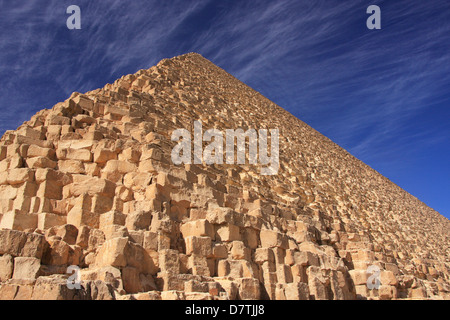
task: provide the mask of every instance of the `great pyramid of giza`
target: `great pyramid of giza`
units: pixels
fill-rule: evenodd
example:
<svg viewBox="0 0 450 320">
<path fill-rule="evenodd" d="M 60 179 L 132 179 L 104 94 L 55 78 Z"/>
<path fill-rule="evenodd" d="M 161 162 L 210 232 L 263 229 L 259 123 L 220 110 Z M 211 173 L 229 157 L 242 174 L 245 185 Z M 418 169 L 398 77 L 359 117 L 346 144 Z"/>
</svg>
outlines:
<svg viewBox="0 0 450 320">
<path fill-rule="evenodd" d="M 191 53 L 162 61 L 152 68 L 122 77 L 112 84 L 85 94 L 75 93 L 68 99 L 49 110 L 42 110 L 14 131 L 6 131 L 0 142 L 0 299 L 17 299 L 223 300 L 374 299 L 448 299 L 450 295 L 450 221 L 445 218 L 322 135 L 280 107 L 198 54 Z M 195 122 L 202 124 L 203 130 L 214 129 L 221 132 L 231 129 L 279 129 L 279 166 L 276 174 L 260 174 L 263 164 L 228 162 L 209 164 L 203 158 L 198 162 L 175 164 L 171 155 L 177 143 L 171 135 L 181 128 L 193 133 Z"/>
</svg>

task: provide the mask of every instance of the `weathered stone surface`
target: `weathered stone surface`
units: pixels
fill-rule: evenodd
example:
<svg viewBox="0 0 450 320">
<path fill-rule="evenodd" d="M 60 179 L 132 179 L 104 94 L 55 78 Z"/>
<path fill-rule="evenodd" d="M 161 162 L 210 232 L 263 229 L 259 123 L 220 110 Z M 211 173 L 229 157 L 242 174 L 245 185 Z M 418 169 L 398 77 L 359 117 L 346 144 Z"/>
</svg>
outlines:
<svg viewBox="0 0 450 320">
<path fill-rule="evenodd" d="M 16 211 L 8 212 L 3 215 L 2 220 L 0 224 L 0 228 L 6 229 L 10 229 L 23 231 L 29 229 L 35 229 L 38 225 L 38 215 L 34 214 L 26 214 L 22 213 L 18 210 Z"/>
<path fill-rule="evenodd" d="M 147 230 L 151 224 L 152 216 L 151 212 L 140 211 L 136 211 L 131 213 L 127 215 L 125 223 L 125 226 L 130 230 Z"/>
<path fill-rule="evenodd" d="M 13 230 L 0 230 L 0 254 L 9 254 L 15 257 L 19 256 L 24 257 L 34 257 L 40 259 L 42 256 L 47 244 L 43 235 L 35 233 L 27 233 L 19 231 Z"/>
<path fill-rule="evenodd" d="M 0 257 L 0 282 L 4 282 L 12 278 L 14 267 L 14 259 L 11 255 L 7 254 L 5 254 Z"/>
<path fill-rule="evenodd" d="M 33 280 L 38 278 L 42 274 L 41 267 L 41 263 L 40 259 L 29 257 L 16 257 L 14 260 L 14 268 L 13 279 L 24 280 Z"/>
<path fill-rule="evenodd" d="M 450 222 L 306 125 L 197 54 L 188 54 L 168 60 L 85 94 L 76 93 L 50 110 L 40 111 L 16 130 L 6 132 L 0 142 L 0 299 L 120 299 L 124 300 L 299 299 L 450 299 L 448 248 Z M 170 157 L 176 143 L 171 136 L 176 129 L 193 129 L 193 123 L 200 120 L 204 129 L 279 129 L 280 157 L 278 174 L 270 176 L 262 175 L 260 165 L 246 164 L 193 164 L 175 165 Z M 74 291 L 67 288 L 67 266 L 79 266 L 83 288 Z M 372 266 L 379 267 L 380 289 L 370 289 L 367 284 L 372 275 L 368 270 Z"/>
</svg>

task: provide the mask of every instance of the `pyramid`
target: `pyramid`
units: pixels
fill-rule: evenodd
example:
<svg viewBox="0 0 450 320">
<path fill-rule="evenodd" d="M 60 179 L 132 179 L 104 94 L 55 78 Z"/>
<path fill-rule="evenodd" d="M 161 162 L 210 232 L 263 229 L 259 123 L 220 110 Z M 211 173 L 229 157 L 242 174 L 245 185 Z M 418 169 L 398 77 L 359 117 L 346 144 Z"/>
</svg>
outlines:
<svg viewBox="0 0 450 320">
<path fill-rule="evenodd" d="M 198 54 L 191 53 L 162 61 L 152 68 L 122 77 L 113 83 L 85 94 L 73 93 L 70 98 L 48 110 L 42 110 L 14 131 L 6 131 L 0 142 L 0 299 L 236 300 L 446 299 L 450 298 L 450 221 L 445 218 L 322 135 L 280 107 Z M 223 132 L 228 129 L 279 129 L 279 166 L 276 174 L 261 175 L 262 164 L 229 162 L 207 164 L 203 158 L 200 162 L 175 164 L 172 155 L 177 144 L 172 134 L 181 128 L 193 133 L 196 120 L 205 130 L 214 129 Z"/>
</svg>

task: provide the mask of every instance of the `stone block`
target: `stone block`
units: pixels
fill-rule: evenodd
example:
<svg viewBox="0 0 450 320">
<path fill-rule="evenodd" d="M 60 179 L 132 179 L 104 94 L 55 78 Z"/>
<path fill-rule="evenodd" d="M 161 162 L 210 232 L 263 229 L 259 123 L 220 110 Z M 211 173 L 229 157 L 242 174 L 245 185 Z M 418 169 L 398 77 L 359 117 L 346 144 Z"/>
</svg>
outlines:
<svg viewBox="0 0 450 320">
<path fill-rule="evenodd" d="M 119 173 L 124 174 L 137 171 L 136 170 L 136 165 L 132 163 L 124 161 L 114 160 L 109 160 L 103 170 L 103 172 L 110 173 Z"/>
<path fill-rule="evenodd" d="M 192 236 L 202 237 L 205 236 L 207 237 L 214 238 L 214 229 L 212 225 L 205 219 L 199 219 L 201 220 L 191 221 L 187 222 L 182 225 L 180 230 L 184 238 L 186 238 Z"/>
<path fill-rule="evenodd" d="M 180 267 L 179 252 L 176 250 L 167 249 L 159 251 L 159 266 L 161 270 L 161 272 L 173 275 L 179 274 L 180 272 Z"/>
<path fill-rule="evenodd" d="M 42 258 L 42 262 L 46 265 L 56 266 L 60 266 L 71 265 L 70 260 L 72 252 L 73 254 L 73 249 L 65 242 L 61 240 L 51 240 L 49 244 L 49 248 L 45 252 Z"/>
<path fill-rule="evenodd" d="M 242 240 L 242 238 L 240 233 L 240 229 L 238 226 L 231 224 L 226 224 L 218 226 L 216 234 L 217 234 L 217 240 L 224 242 L 238 241 Z"/>
<path fill-rule="evenodd" d="M 350 270 L 349 273 L 355 285 L 367 285 L 367 281 L 369 277 L 369 274 L 365 271 L 367 270 Z"/>
<path fill-rule="evenodd" d="M 261 246 L 264 247 L 278 247 L 284 249 L 288 249 L 289 247 L 286 235 L 273 230 L 264 229 L 260 231 L 260 236 Z"/>
<path fill-rule="evenodd" d="M 50 181 L 43 181 L 39 186 L 37 193 L 37 197 L 50 199 L 61 200 L 62 198 L 62 187 L 60 184 Z"/>
<path fill-rule="evenodd" d="M 0 228 L 10 229 L 22 231 L 29 229 L 33 229 L 37 228 L 38 224 L 38 214 L 24 214 L 17 211 L 13 212 L 9 212 L 4 214 L 0 224 Z"/>
<path fill-rule="evenodd" d="M 122 274 L 122 278 L 123 286 L 126 292 L 129 293 L 137 293 L 141 291 L 140 275 L 139 270 L 133 267 L 125 267 L 124 269 L 123 267 L 121 274 Z"/>
<path fill-rule="evenodd" d="M 228 250 L 225 244 L 221 244 L 217 243 L 216 245 L 215 243 L 212 249 L 212 256 L 216 259 L 226 259 L 228 256 Z"/>
<path fill-rule="evenodd" d="M 136 211 L 131 213 L 126 216 L 125 226 L 130 230 L 148 230 L 152 220 L 152 216 L 151 212 L 140 211 Z"/>
<path fill-rule="evenodd" d="M 188 255 L 195 254 L 200 255 L 206 257 L 211 257 L 212 255 L 212 239 L 209 237 L 203 237 L 191 236 L 186 238 L 185 237 L 186 249 L 186 254 Z"/>
<path fill-rule="evenodd" d="M 56 152 L 56 155 L 59 160 L 76 160 L 84 162 L 92 162 L 92 154 L 89 150 L 85 149 L 75 149 L 71 148 L 65 149 L 58 148 Z"/>
<path fill-rule="evenodd" d="M 33 169 L 42 168 L 46 168 L 55 169 L 57 166 L 58 165 L 56 161 L 50 160 L 49 158 L 45 157 L 36 157 L 32 158 L 28 158 L 26 161 L 27 167 Z"/>
<path fill-rule="evenodd" d="M 105 242 L 99 249 L 95 261 L 95 266 L 100 267 L 110 266 L 119 268 L 127 266 L 127 262 L 126 251 L 128 244 L 128 238 L 114 238 Z"/>
<path fill-rule="evenodd" d="M 287 300 L 309 300 L 309 288 L 307 284 L 305 283 L 289 283 L 285 285 L 284 293 Z"/>
<path fill-rule="evenodd" d="M 67 218 L 64 216 L 62 216 L 50 213 L 41 213 L 39 214 L 38 215 L 38 229 L 42 230 L 46 230 L 52 227 L 57 226 L 64 225 L 66 222 Z"/>
<path fill-rule="evenodd" d="M 86 174 L 85 165 L 83 162 L 76 160 L 61 160 L 57 163 L 59 171 L 64 172 L 62 173 L 79 174 Z"/>
<path fill-rule="evenodd" d="M 5 255 L 0 256 L 0 282 L 4 282 L 12 278 L 14 267 L 14 259 L 11 255 L 7 254 L 3 254 Z"/>
<path fill-rule="evenodd" d="M 112 225 L 117 225 L 124 226 L 125 224 L 126 218 L 127 216 L 122 213 L 118 211 L 111 211 L 100 215 L 99 226 L 100 230 L 104 230 L 107 226 Z"/>
<path fill-rule="evenodd" d="M 41 267 L 41 263 L 40 259 L 35 258 L 31 257 L 16 257 L 14 260 L 14 268 L 13 279 L 22 280 L 33 280 L 38 278 L 42 273 Z"/>
<path fill-rule="evenodd" d="M 27 152 L 27 156 L 28 158 L 39 157 L 45 157 L 52 160 L 55 160 L 55 157 L 56 153 L 54 149 L 48 148 L 43 148 L 36 145 L 30 145 L 28 148 Z"/>
<path fill-rule="evenodd" d="M 9 170 L 8 175 L 7 181 L 10 185 L 14 185 L 21 184 L 28 181 L 33 181 L 34 179 L 34 171 L 28 168 L 19 168 L 17 169 L 13 169 Z"/>
<path fill-rule="evenodd" d="M 250 260 L 251 256 L 251 250 L 247 247 L 245 245 L 242 241 L 233 241 L 232 244 L 231 251 L 231 255 L 232 259 L 237 260 Z"/>
<path fill-rule="evenodd" d="M 79 228 L 84 225 L 87 226 L 94 228 L 98 228 L 99 226 L 100 218 L 100 214 L 85 210 L 78 206 L 74 206 L 69 212 L 67 216 L 67 223 L 70 224 L 74 225 L 75 227 Z"/>
<path fill-rule="evenodd" d="M 254 278 L 242 278 L 237 280 L 239 293 L 238 293 L 240 300 L 259 300 L 261 295 L 261 292 L 259 280 Z"/>
</svg>

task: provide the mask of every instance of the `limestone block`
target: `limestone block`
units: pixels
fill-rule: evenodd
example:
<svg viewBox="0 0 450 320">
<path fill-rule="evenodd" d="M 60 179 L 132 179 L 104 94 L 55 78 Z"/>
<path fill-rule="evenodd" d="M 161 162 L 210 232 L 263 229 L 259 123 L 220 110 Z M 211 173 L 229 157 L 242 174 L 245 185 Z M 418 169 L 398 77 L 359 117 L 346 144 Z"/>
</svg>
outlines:
<svg viewBox="0 0 450 320">
<path fill-rule="evenodd" d="M 25 196 L 21 194 L 18 194 L 13 204 L 12 211 L 14 211 L 20 213 L 26 213 L 30 212 L 31 206 L 31 197 Z"/>
<path fill-rule="evenodd" d="M 180 265 L 179 254 L 177 250 L 166 249 L 164 250 L 159 251 L 159 266 L 162 272 L 169 274 L 173 274 L 175 275 L 180 273 Z"/>
<path fill-rule="evenodd" d="M 69 265 L 70 259 L 73 249 L 65 242 L 61 240 L 52 240 L 49 244 L 49 248 L 45 252 L 42 258 L 43 264 L 48 265 L 60 266 Z"/>
<path fill-rule="evenodd" d="M 1 221 L 0 228 L 10 229 L 23 231 L 24 230 L 37 228 L 38 224 L 38 216 L 35 214 L 24 214 L 19 211 L 9 212 L 4 214 Z"/>
<path fill-rule="evenodd" d="M 258 231 L 252 228 L 245 228 L 243 238 L 245 241 L 246 246 L 251 249 L 255 249 L 258 248 L 259 242 L 259 236 Z"/>
<path fill-rule="evenodd" d="M 38 214 L 38 225 L 37 227 L 41 230 L 45 230 L 55 226 L 65 225 L 67 218 L 64 216 L 62 216 L 50 213 L 42 213 Z"/>
<path fill-rule="evenodd" d="M 143 246 L 144 240 L 144 231 L 142 230 L 137 231 L 135 230 L 128 230 L 128 236 L 130 241 L 141 246 Z"/>
<path fill-rule="evenodd" d="M 168 300 L 172 301 L 179 300 L 185 300 L 185 293 L 182 291 L 176 291 L 170 290 L 172 291 L 165 291 L 161 292 L 161 300 Z"/>
<path fill-rule="evenodd" d="M 212 249 L 212 256 L 217 259 L 226 259 L 228 256 L 228 250 L 225 244 L 214 244 L 213 248 Z"/>
<path fill-rule="evenodd" d="M 105 238 L 105 240 L 111 240 L 109 239 L 120 237 L 120 238 L 125 237 L 129 237 L 130 235 L 126 227 L 121 225 L 113 224 L 108 224 L 102 227 L 101 226 L 101 230 L 104 234 Z"/>
<path fill-rule="evenodd" d="M 162 159 L 162 152 L 160 149 L 156 148 L 150 148 L 142 151 L 142 153 L 140 157 L 140 161 L 143 161 L 151 159 L 159 161 L 163 160 Z"/>
<path fill-rule="evenodd" d="M 7 182 L 12 185 L 15 185 L 23 183 L 29 181 L 33 181 L 34 179 L 34 171 L 28 168 L 19 168 L 17 169 L 13 169 L 9 170 L 8 175 Z"/>
<path fill-rule="evenodd" d="M 62 184 L 66 182 L 68 182 L 66 175 L 62 173 L 52 169 L 44 168 L 40 168 L 35 170 L 35 178 L 36 182 L 40 184 L 46 181 Z"/>
<path fill-rule="evenodd" d="M 124 288 L 127 293 L 136 293 L 141 291 L 140 275 L 139 270 L 133 267 L 124 267 L 122 271 L 122 278 L 123 286 Z"/>
<path fill-rule="evenodd" d="M 212 239 L 209 237 L 204 237 L 190 236 L 186 238 L 185 237 L 186 249 L 186 253 L 187 255 L 196 254 L 206 257 L 211 257 L 212 255 Z"/>
<path fill-rule="evenodd" d="M 231 255 L 232 259 L 237 260 L 250 260 L 251 256 L 251 250 L 245 246 L 245 244 L 241 241 L 233 241 L 232 244 L 231 251 Z"/>
<path fill-rule="evenodd" d="M 64 172 L 62 173 L 79 174 L 85 174 L 86 172 L 84 163 L 80 161 L 76 160 L 59 160 L 57 164 L 59 171 Z"/>
<path fill-rule="evenodd" d="M 383 285 L 396 286 L 398 285 L 398 281 L 395 276 L 395 275 L 392 271 L 382 270 L 380 274 L 380 280 Z"/>
<path fill-rule="evenodd" d="M 73 101 L 74 103 L 83 109 L 89 111 L 93 111 L 94 101 L 87 96 L 85 95 L 79 95 L 75 97 L 74 96 Z"/>
<path fill-rule="evenodd" d="M 286 235 L 283 234 L 273 230 L 264 229 L 260 231 L 260 236 L 261 246 L 264 247 L 278 247 L 284 249 L 288 249 L 288 243 Z"/>
<path fill-rule="evenodd" d="M 7 156 L 7 146 L 0 146 L 0 161 L 4 160 Z"/>
<path fill-rule="evenodd" d="M 38 130 L 36 130 L 30 127 L 26 126 L 27 127 L 23 127 L 18 130 L 17 129 L 17 133 L 24 136 L 28 138 L 39 140 L 43 140 L 44 138 L 44 136 L 42 132 Z"/>
<path fill-rule="evenodd" d="M 119 160 L 128 162 L 135 163 L 139 162 L 141 157 L 141 152 L 137 150 L 130 147 L 131 148 L 124 149 L 120 155 L 119 153 Z"/>
<path fill-rule="evenodd" d="M 215 281 L 219 283 L 221 287 L 225 290 L 227 298 L 230 300 L 235 300 L 238 298 L 239 288 L 238 290 L 238 285 L 236 282 L 232 281 L 227 278 L 215 278 Z"/>
<path fill-rule="evenodd" d="M 318 255 L 314 253 L 307 251 L 297 251 L 295 252 L 294 253 L 294 263 L 302 266 L 320 266 L 320 261 Z"/>
<path fill-rule="evenodd" d="M 396 299 L 397 297 L 397 291 L 396 287 L 388 285 L 381 285 L 378 290 L 378 294 L 380 299 L 383 300 L 389 300 Z"/>
<path fill-rule="evenodd" d="M 129 246 L 127 248 L 126 252 L 127 264 L 136 268 L 142 273 L 148 275 L 146 274 L 154 275 L 158 272 L 158 268 L 155 262 L 155 257 L 150 255 L 142 246 L 129 242 Z"/>
<path fill-rule="evenodd" d="M 14 268 L 13 279 L 22 280 L 29 280 L 29 279 L 33 280 L 38 278 L 42 274 L 41 267 L 41 263 L 40 259 L 35 258 L 31 257 L 16 257 L 14 260 Z"/>
<path fill-rule="evenodd" d="M 7 254 L 3 254 L 5 255 L 0 256 L 0 282 L 4 282 L 12 278 L 14 267 L 14 259 L 11 255 Z"/>
<path fill-rule="evenodd" d="M 240 229 L 238 226 L 231 224 L 226 224 L 218 226 L 217 231 L 216 230 L 217 238 L 218 240 L 224 242 L 238 241 L 242 240 L 241 234 L 240 233 Z"/>
<path fill-rule="evenodd" d="M 284 292 L 285 296 L 287 300 L 309 300 L 309 288 L 307 284 L 303 283 L 299 282 L 301 283 L 289 283 L 285 285 Z"/>
<path fill-rule="evenodd" d="M 306 273 L 307 267 L 300 265 L 296 264 L 291 266 L 291 270 L 293 279 L 293 282 L 307 282 L 307 271 Z"/>
<path fill-rule="evenodd" d="M 110 266 L 119 268 L 127 266 L 126 249 L 128 245 L 128 238 L 114 238 L 107 241 L 100 247 L 95 260 L 95 266 L 100 267 Z"/>
<path fill-rule="evenodd" d="M 146 160 L 140 161 L 138 168 L 138 172 L 147 173 L 152 173 L 163 172 L 168 171 L 168 166 L 162 162 L 152 159 L 148 159 L 150 160 Z"/>
<path fill-rule="evenodd" d="M 114 198 L 112 197 L 97 194 L 92 197 L 92 205 L 90 210 L 93 212 L 100 214 L 106 213 L 112 209 L 114 201 Z"/>
<path fill-rule="evenodd" d="M 53 161 L 46 157 L 36 157 L 32 158 L 28 158 L 26 161 L 27 167 L 33 169 L 42 168 L 46 168 L 55 169 L 57 166 L 57 162 Z"/>
<path fill-rule="evenodd" d="M 27 156 L 28 158 L 39 157 L 45 157 L 51 160 L 55 160 L 55 157 L 56 153 L 54 149 L 47 148 L 43 148 L 36 145 L 30 145 L 28 148 L 27 152 Z"/>
<path fill-rule="evenodd" d="M 136 165 L 132 163 L 124 161 L 114 160 L 109 160 L 103 170 L 103 172 L 110 173 L 118 173 L 125 174 L 131 172 L 135 172 L 136 170 Z"/>
<path fill-rule="evenodd" d="M 129 173 L 125 174 L 123 181 L 125 187 L 129 188 L 133 190 L 137 190 L 142 189 L 147 187 L 151 184 L 152 178 L 152 174 L 150 173 L 143 173 L 131 172 L 133 173 Z"/>
<path fill-rule="evenodd" d="M 74 225 L 75 227 L 79 228 L 84 225 L 94 228 L 98 228 L 99 226 L 100 218 L 100 214 L 85 210 L 78 206 L 74 206 L 69 212 L 67 216 L 67 223 L 70 224 Z"/>
<path fill-rule="evenodd" d="M 70 125 L 70 118 L 62 116 L 56 115 L 51 115 L 45 120 L 47 121 L 49 126 L 53 125 L 57 125 L 61 126 L 64 125 Z"/>
<path fill-rule="evenodd" d="M 125 224 L 125 220 L 127 216 L 120 212 L 116 211 L 111 211 L 100 215 L 99 226 L 99 228 L 102 230 L 106 229 L 107 226 L 112 225 L 117 225 L 124 226 Z"/>
<path fill-rule="evenodd" d="M 92 154 L 89 150 L 85 149 L 75 149 L 71 148 L 65 149 L 58 148 L 56 152 L 56 155 L 59 160 L 76 160 L 84 162 L 91 162 L 92 160 Z"/>
<path fill-rule="evenodd" d="M 369 290 L 366 284 L 364 285 L 355 285 L 356 298 L 359 299 L 367 299 L 367 298 L 370 294 Z"/>
<path fill-rule="evenodd" d="M 245 277 L 253 277 L 254 273 L 252 268 L 250 262 L 243 260 L 219 260 L 217 269 L 217 273 L 219 277 L 230 277 L 235 279 Z"/>
<path fill-rule="evenodd" d="M 239 293 L 238 294 L 240 299 L 243 300 L 259 300 L 261 295 L 261 292 L 259 280 L 258 280 L 254 278 L 242 278 L 237 280 Z"/>
<path fill-rule="evenodd" d="M 84 140 L 86 139 L 82 140 L 69 140 L 59 141 L 58 144 L 58 149 L 66 149 L 79 150 L 83 149 L 90 150 L 92 149 L 94 145 L 94 141 Z M 71 132 L 73 131 L 69 131 L 67 132 Z"/>
<path fill-rule="evenodd" d="M 349 273 L 355 285 L 366 285 L 369 275 L 366 271 L 367 270 L 350 270 Z"/>
<path fill-rule="evenodd" d="M 205 236 L 207 237 L 214 238 L 214 229 L 212 225 L 205 219 L 199 219 L 201 220 L 191 221 L 187 222 L 182 225 L 180 230 L 184 238 L 186 238 L 192 236 L 202 237 Z"/>
<path fill-rule="evenodd" d="M 283 264 L 278 264 L 276 268 L 278 283 L 284 283 L 282 284 L 292 283 L 293 281 L 293 277 L 292 273 L 291 268 L 289 265 Z"/>
<path fill-rule="evenodd" d="M 61 275 L 54 275 L 52 276 L 44 277 L 40 277 L 36 280 L 36 284 L 34 285 L 33 292 L 31 299 L 34 300 L 73 300 L 76 296 L 78 290 L 70 290 L 67 286 L 67 280 L 65 276 Z"/>
<path fill-rule="evenodd" d="M 256 263 L 261 264 L 262 264 L 267 261 L 272 262 L 272 263 L 275 262 L 275 257 L 272 250 L 269 248 L 257 248 L 254 253 L 254 257 L 253 259 Z"/>
<path fill-rule="evenodd" d="M 69 224 L 65 224 L 63 225 L 55 226 L 51 228 L 46 231 L 45 236 L 48 240 L 51 237 L 56 236 L 61 240 L 65 242 L 70 245 L 75 245 L 77 240 L 78 234 L 78 229 L 74 226 Z"/>
<path fill-rule="evenodd" d="M 57 183 L 50 181 L 43 181 L 39 186 L 37 193 L 37 197 L 50 199 L 61 200 L 62 198 L 62 186 Z"/>
<path fill-rule="evenodd" d="M 125 226 L 130 230 L 148 230 L 152 220 L 152 216 L 151 212 L 138 211 L 134 211 L 136 212 L 131 213 L 126 216 Z"/>
<path fill-rule="evenodd" d="M 70 187 L 70 194 L 77 197 L 83 194 L 88 194 L 92 196 L 97 194 L 108 197 L 114 197 L 115 195 L 116 184 L 108 180 L 103 179 L 95 177 L 91 178 L 88 178 L 85 180 L 73 183 Z"/>
<path fill-rule="evenodd" d="M 201 282 L 197 280 L 192 279 L 184 283 L 184 291 L 187 293 L 198 292 L 207 293 L 209 292 L 209 288 L 208 283 L 204 282 Z"/>
</svg>

